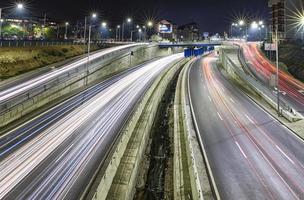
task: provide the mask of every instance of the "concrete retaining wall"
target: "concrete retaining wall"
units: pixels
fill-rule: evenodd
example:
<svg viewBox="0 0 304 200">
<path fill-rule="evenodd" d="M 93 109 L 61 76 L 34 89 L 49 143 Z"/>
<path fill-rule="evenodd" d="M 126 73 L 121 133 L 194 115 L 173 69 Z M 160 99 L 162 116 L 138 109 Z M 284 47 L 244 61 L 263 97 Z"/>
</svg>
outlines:
<svg viewBox="0 0 304 200">
<path fill-rule="evenodd" d="M 11 99 L 7 102 L 0 104 L 0 128 L 12 122 L 53 101 L 60 101 L 62 97 L 84 87 L 88 84 L 98 81 L 102 81 L 112 75 L 122 71 L 132 66 L 137 65 L 148 60 L 161 56 L 169 55 L 175 52 L 180 52 L 182 49 L 174 49 L 170 48 L 166 49 L 161 49 L 156 45 L 141 45 L 143 46 L 134 47 L 107 54 L 91 62 L 87 71 L 87 66 L 83 65 L 49 81 L 48 82 Z M 131 51 L 135 53 L 131 55 Z"/>
<path fill-rule="evenodd" d="M 168 84 L 171 80 L 174 74 L 182 63 L 179 62 L 175 67 L 167 70 L 160 75 L 147 92 L 142 100 L 138 105 L 130 120 L 123 130 L 120 137 L 116 143 L 115 148 L 115 152 L 112 153 L 108 162 L 103 168 L 100 173 L 101 175 L 97 180 L 98 184 L 96 188 L 92 190 L 87 199 L 96 199 L 100 200 L 108 198 L 109 199 L 132 199 L 135 191 L 135 186 L 138 170 L 143 154 L 145 150 L 149 135 L 159 103 L 160 102 Z M 134 145 L 134 151 L 128 163 L 123 163 L 123 167 L 120 165 L 130 141 L 132 137 L 136 140 L 138 140 L 136 145 Z M 114 176 L 124 176 L 124 179 L 117 178 L 121 181 L 114 181 Z M 136 128 L 141 121 L 141 130 Z M 124 169 L 128 171 L 116 171 L 120 169 Z M 140 135 L 133 135 L 137 133 Z"/>
</svg>

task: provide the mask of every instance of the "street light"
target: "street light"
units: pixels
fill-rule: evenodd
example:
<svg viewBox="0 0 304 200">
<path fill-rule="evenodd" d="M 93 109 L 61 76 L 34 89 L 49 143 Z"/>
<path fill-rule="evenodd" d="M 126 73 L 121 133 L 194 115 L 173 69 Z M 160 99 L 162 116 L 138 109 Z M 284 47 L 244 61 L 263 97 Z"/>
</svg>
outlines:
<svg viewBox="0 0 304 200">
<path fill-rule="evenodd" d="M 17 3 L 17 9 L 23 9 L 24 7 L 25 6 L 21 3 Z"/>
<path fill-rule="evenodd" d="M 120 40 L 120 30 L 121 26 L 119 25 L 117 25 L 116 30 L 116 41 Z"/>
<path fill-rule="evenodd" d="M 64 38 L 67 39 L 67 34 L 69 23 L 67 21 L 65 24 L 65 34 Z"/>
<path fill-rule="evenodd" d="M 8 9 L 12 7 L 10 6 L 8 7 L 6 7 L 0 8 L 0 40 L 2 37 L 1 38 L 2 35 L 2 24 L 4 21 L 2 18 L 2 10 Z M 21 3 L 18 3 L 17 2 L 16 7 L 18 10 L 22 10 L 24 7 L 25 6 Z"/>
<path fill-rule="evenodd" d="M 84 45 L 86 42 L 86 34 L 87 30 L 86 32 L 87 22 L 87 16 L 85 16 L 85 20 L 84 31 Z M 91 19 L 96 19 L 97 17 L 97 12 L 96 14 L 95 12 L 91 14 Z"/>
<path fill-rule="evenodd" d="M 148 21 L 147 24 L 147 25 L 150 29 L 153 25 L 153 22 L 152 21 Z"/>
<path fill-rule="evenodd" d="M 245 21 L 243 20 L 241 20 L 238 22 L 240 26 L 241 26 L 245 25 Z"/>
<path fill-rule="evenodd" d="M 106 22 L 102 22 L 101 24 L 103 28 L 106 28 L 107 27 L 107 23 Z"/>
<path fill-rule="evenodd" d="M 124 41 L 124 32 L 125 20 L 123 20 L 122 27 L 122 41 Z M 131 18 L 127 18 L 126 20 L 128 24 L 129 22 L 129 25 L 132 21 L 132 19 Z"/>
</svg>

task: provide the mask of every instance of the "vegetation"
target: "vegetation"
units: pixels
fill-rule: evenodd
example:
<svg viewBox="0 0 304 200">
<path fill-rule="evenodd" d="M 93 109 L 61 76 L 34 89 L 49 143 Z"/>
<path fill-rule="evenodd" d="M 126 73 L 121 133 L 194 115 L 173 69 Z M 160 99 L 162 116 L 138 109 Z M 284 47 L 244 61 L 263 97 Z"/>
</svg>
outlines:
<svg viewBox="0 0 304 200">
<path fill-rule="evenodd" d="M 288 69 L 289 72 L 295 77 L 300 80 L 304 81 L 304 49 L 300 45 L 292 44 L 284 44 L 280 46 L 280 59 L 283 63 L 287 65 Z"/>
<path fill-rule="evenodd" d="M 74 57 L 85 53 L 85 49 L 84 46 L 78 45 L 67 45 L 63 46 L 55 46 L 41 47 L 7 48 L 0 48 L 0 80 L 6 79 L 38 68 L 58 62 L 62 61 L 68 58 Z M 98 47 L 93 45 L 92 50 L 96 50 Z"/>
</svg>

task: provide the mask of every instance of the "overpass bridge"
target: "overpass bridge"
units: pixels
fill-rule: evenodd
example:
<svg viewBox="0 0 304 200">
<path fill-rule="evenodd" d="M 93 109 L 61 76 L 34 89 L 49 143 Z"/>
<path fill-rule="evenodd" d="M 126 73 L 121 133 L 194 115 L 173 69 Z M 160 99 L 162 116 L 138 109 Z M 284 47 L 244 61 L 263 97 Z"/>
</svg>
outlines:
<svg viewBox="0 0 304 200">
<path fill-rule="evenodd" d="M 177 47 L 185 47 L 189 48 L 194 47 L 192 48 L 198 47 L 196 48 L 207 47 L 211 47 L 218 46 L 222 45 L 222 41 L 210 41 L 212 42 L 207 41 L 203 41 L 201 42 L 196 42 L 190 43 L 192 42 L 186 43 L 160 43 L 159 46 L 160 48 Z"/>
</svg>

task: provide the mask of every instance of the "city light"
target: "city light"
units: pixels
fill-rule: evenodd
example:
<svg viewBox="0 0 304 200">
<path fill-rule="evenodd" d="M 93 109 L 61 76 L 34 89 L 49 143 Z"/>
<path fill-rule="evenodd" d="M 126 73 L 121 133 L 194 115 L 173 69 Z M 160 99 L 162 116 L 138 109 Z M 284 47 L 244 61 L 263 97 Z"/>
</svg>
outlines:
<svg viewBox="0 0 304 200">
<path fill-rule="evenodd" d="M 65 25 L 68 26 L 69 24 L 69 22 L 65 22 Z"/>
<path fill-rule="evenodd" d="M 255 21 L 251 23 L 251 27 L 252 29 L 256 29 L 259 28 L 259 24 Z"/>
<path fill-rule="evenodd" d="M 132 19 L 131 18 L 127 18 L 127 22 L 130 23 L 132 22 Z"/>
<path fill-rule="evenodd" d="M 142 31 L 142 29 L 138 29 L 138 32 L 141 33 Z"/>
<path fill-rule="evenodd" d="M 153 22 L 152 21 L 148 21 L 147 24 L 148 27 L 152 27 L 153 26 Z"/>
<path fill-rule="evenodd" d="M 242 26 L 246 23 L 245 22 L 244 20 L 240 20 L 239 23 L 240 26 Z"/>
<path fill-rule="evenodd" d="M 103 28 L 106 28 L 107 27 L 107 23 L 106 22 L 102 22 L 102 24 L 101 24 Z"/>
<path fill-rule="evenodd" d="M 17 3 L 17 9 L 23 9 L 24 7 L 25 6 L 21 3 Z"/>
<path fill-rule="evenodd" d="M 97 14 L 96 13 L 92 13 L 92 18 L 96 18 L 97 16 Z"/>
<path fill-rule="evenodd" d="M 119 25 L 117 25 L 118 30 L 121 26 Z"/>
</svg>

